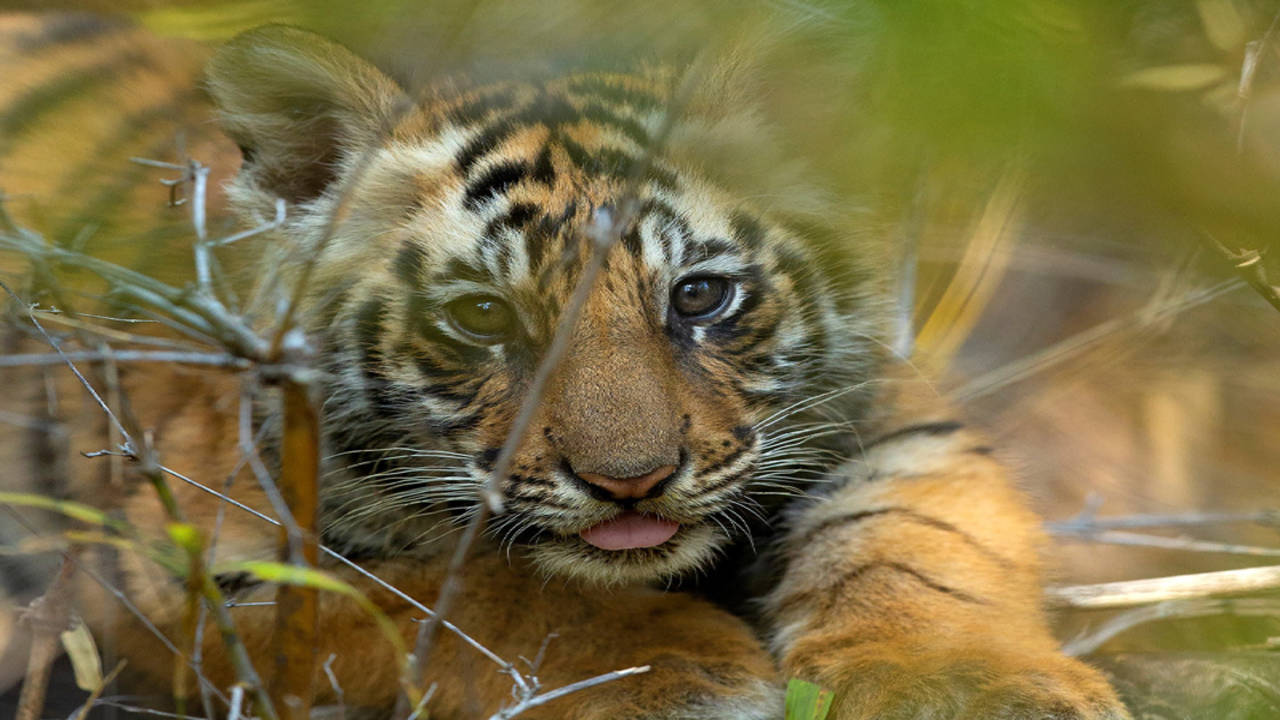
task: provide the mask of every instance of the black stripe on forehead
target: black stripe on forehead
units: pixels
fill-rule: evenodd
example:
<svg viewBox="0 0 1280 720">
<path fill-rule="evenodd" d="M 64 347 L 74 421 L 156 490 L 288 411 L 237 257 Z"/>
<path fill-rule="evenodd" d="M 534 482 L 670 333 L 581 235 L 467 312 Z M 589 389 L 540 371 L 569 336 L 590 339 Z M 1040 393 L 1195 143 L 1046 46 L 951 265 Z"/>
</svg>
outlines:
<svg viewBox="0 0 1280 720">
<path fill-rule="evenodd" d="M 497 239 L 501 237 L 502 231 L 507 229 L 520 230 L 529 224 L 540 212 L 539 207 L 531 203 L 513 203 L 507 211 L 490 221 L 485 228 L 483 236 L 487 238 Z"/>
<path fill-rule="evenodd" d="M 694 235 L 689 221 L 669 204 L 657 198 L 649 198 L 643 204 L 638 214 L 641 224 L 648 221 L 652 224 L 662 246 L 664 259 L 669 263 L 673 261 L 673 236 L 680 241 L 682 247 L 686 247 Z"/>
<path fill-rule="evenodd" d="M 561 127 L 586 120 L 599 125 L 616 129 L 642 148 L 649 144 L 649 133 L 635 120 L 621 116 L 602 104 L 591 103 L 579 110 L 570 105 L 565 99 L 549 93 L 543 93 L 528 106 L 495 121 L 470 140 L 458 155 L 456 161 L 461 172 L 465 175 L 469 173 L 477 162 L 497 150 L 502 143 L 521 130 L 540 125 L 550 129 L 552 137 L 561 137 Z M 549 153 L 544 161 L 541 157 L 538 164 L 540 169 L 550 169 Z"/>
<path fill-rule="evenodd" d="M 494 122 L 469 142 L 457 156 L 458 167 L 464 175 L 468 173 L 476 162 L 497 149 L 500 144 L 520 130 L 540 124 L 554 130 L 564 124 L 575 122 L 581 118 L 581 114 L 571 105 L 562 98 L 548 93 L 542 93 L 527 106 Z"/>
<path fill-rule="evenodd" d="M 526 164 L 515 162 L 505 162 L 494 166 L 485 171 L 477 180 L 467 185 L 464 200 L 464 206 L 473 211 L 477 210 L 486 203 L 502 195 L 512 187 L 529 175 L 530 169 Z"/>
<path fill-rule="evenodd" d="M 557 140 L 576 167 L 588 173 L 602 175 L 622 180 L 628 179 L 639 165 L 640 159 L 617 148 L 602 147 L 589 151 L 570 138 L 561 136 Z M 643 178 L 668 191 L 677 191 L 678 181 L 674 173 L 650 161 Z"/>
<path fill-rule="evenodd" d="M 504 231 L 512 230 L 520 234 L 529 269 L 532 270 L 542 263 L 548 247 L 556 235 L 571 219 L 574 210 L 571 206 L 562 217 L 557 218 L 544 214 L 541 207 L 533 203 L 519 202 L 511 205 L 506 211 L 488 223 L 481 237 L 481 246 L 485 252 L 496 253 L 503 274 L 508 273 L 511 256 L 514 251 L 513 238 Z M 454 261 L 461 263 L 446 270 L 451 275 L 456 271 L 461 271 L 463 279 L 474 279 L 480 282 L 490 279 L 485 271 L 470 264 Z"/>
<path fill-rule="evenodd" d="M 619 116 L 603 105 L 593 103 L 585 106 L 581 112 L 582 117 L 601 125 L 617 129 L 641 147 L 647 147 L 650 141 L 649 134 L 639 123 L 632 119 Z"/>
</svg>

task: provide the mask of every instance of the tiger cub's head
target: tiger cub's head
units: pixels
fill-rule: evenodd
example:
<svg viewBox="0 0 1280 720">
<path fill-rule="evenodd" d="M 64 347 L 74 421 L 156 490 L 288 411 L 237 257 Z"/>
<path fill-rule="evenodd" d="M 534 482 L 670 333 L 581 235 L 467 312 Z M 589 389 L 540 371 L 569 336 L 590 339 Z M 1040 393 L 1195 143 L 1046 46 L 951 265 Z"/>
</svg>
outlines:
<svg viewBox="0 0 1280 720">
<path fill-rule="evenodd" d="M 268 281 L 287 288 L 315 258 L 307 288 L 307 324 L 321 343 L 328 464 L 322 503 L 326 542 L 358 554 L 430 553 L 479 506 L 479 496 L 602 230 L 624 219 L 506 477 L 500 481 L 506 509 L 487 528 L 494 541 L 518 548 L 548 572 L 606 582 L 654 580 L 702 566 L 780 498 L 802 492 L 831 450 L 814 439 L 851 432 L 841 424 L 866 396 L 880 317 L 864 275 L 823 253 L 818 224 L 792 222 L 775 196 L 769 213 L 748 193 L 714 179 L 729 135 L 748 155 L 772 152 L 763 133 L 753 138 L 750 110 L 730 108 L 723 82 L 711 80 L 718 96 L 693 93 L 669 126 L 677 78 L 659 70 L 633 75 L 580 74 L 542 81 L 465 87 L 445 82 L 411 96 L 381 72 L 340 46 L 300 30 L 276 26 L 247 32 L 223 48 L 209 66 L 209 85 L 227 132 L 242 148 L 245 163 L 228 194 L 247 222 L 264 222 L 280 197 L 293 209 L 263 263 Z"/>
</svg>

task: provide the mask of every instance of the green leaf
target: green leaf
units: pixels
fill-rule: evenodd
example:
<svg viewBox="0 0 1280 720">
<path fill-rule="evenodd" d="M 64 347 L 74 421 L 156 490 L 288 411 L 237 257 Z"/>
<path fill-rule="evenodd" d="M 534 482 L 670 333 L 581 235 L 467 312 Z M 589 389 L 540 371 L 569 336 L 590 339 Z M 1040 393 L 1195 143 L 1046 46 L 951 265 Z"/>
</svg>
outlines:
<svg viewBox="0 0 1280 720">
<path fill-rule="evenodd" d="M 199 529 L 188 523 L 169 523 L 165 528 L 171 540 L 179 547 L 189 553 L 201 553 L 203 546 L 203 540 Z"/>
<path fill-rule="evenodd" d="M 0 504 L 39 508 L 59 513 L 71 518 L 84 522 L 97 525 L 109 526 L 114 524 L 112 520 L 107 514 L 88 506 L 73 502 L 56 499 L 37 494 L 5 492 L 0 492 Z"/>
<path fill-rule="evenodd" d="M 831 690 L 824 689 L 817 685 L 797 678 L 788 681 L 785 705 L 785 720 L 824 720 L 830 710 L 834 695 Z"/>
<path fill-rule="evenodd" d="M 407 666 L 409 650 L 395 623 L 372 601 L 355 587 L 323 571 L 281 562 L 263 561 L 242 561 L 219 567 L 218 572 L 242 571 L 268 582 L 311 588 L 320 591 L 330 592 L 351 598 L 375 622 L 386 639 L 393 645 L 402 664 L 402 669 Z"/>
<path fill-rule="evenodd" d="M 313 588 L 318 590 L 340 594 L 359 599 L 363 598 L 360 592 L 350 585 L 322 571 L 281 562 L 257 561 L 245 561 L 233 564 L 236 569 L 249 573 L 264 581 L 281 584 Z"/>
</svg>

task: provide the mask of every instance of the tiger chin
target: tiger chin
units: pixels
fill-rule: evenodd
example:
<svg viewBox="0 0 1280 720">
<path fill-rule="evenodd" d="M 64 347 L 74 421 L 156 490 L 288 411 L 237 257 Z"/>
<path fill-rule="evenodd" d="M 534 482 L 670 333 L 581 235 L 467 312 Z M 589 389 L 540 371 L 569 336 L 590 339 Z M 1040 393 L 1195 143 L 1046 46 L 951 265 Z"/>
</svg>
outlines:
<svg viewBox="0 0 1280 720">
<path fill-rule="evenodd" d="M 242 168 L 226 190 L 230 206 L 247 227 L 268 223 L 282 197 L 289 217 L 263 244 L 256 316 L 269 318 L 277 290 L 307 280 L 300 318 L 316 344 L 324 412 L 323 540 L 408 596 L 429 603 L 437 596 L 458 531 L 470 517 L 593 250 L 591 229 L 626 216 L 500 488 L 504 504 L 461 574 L 464 591 L 450 620 L 501 657 L 532 656 L 550 632 L 557 635 L 537 673 L 544 687 L 558 687 L 613 669 L 647 665 L 650 671 L 576 692 L 520 715 L 528 718 L 781 719 L 784 680 L 798 676 L 835 691 L 832 720 L 904 718 L 1128 718 L 1102 675 L 1058 651 L 1041 607 L 1039 523 L 981 437 L 935 403 L 884 354 L 889 304 L 878 252 L 847 241 L 813 208 L 818 192 L 787 180 L 788 159 L 747 100 L 750 84 L 728 72 L 706 72 L 690 96 L 675 100 L 681 77 L 661 69 L 470 86 L 445 80 L 412 94 L 342 46 L 298 29 L 269 25 L 230 40 L 210 61 L 206 81 L 221 127 L 242 152 Z M 124 378 L 134 405 L 173 465 L 188 461 L 210 486 L 238 472 L 232 495 L 247 507 L 273 512 L 249 472 L 238 468 L 233 383 L 158 368 Z M 396 656 L 353 600 L 322 596 L 318 652 L 335 682 L 316 682 L 316 704 L 334 703 L 390 714 L 399 690 Z M 510 680 L 447 632 L 433 648 L 426 672 L 437 688 L 427 709 L 435 720 L 487 717 L 510 700 Z M 192 522 L 220 524 L 219 559 L 274 558 L 275 530 L 187 486 L 173 489 Z M 121 557 L 125 587 L 155 625 L 176 635 L 182 630 L 182 587 L 143 558 Z M 170 687 L 173 657 L 133 617 L 94 620 L 114 634 L 137 687 Z M 273 620 L 270 586 L 233 584 L 237 629 L 260 667 L 268 666 Z M 421 613 L 344 565 L 324 568 L 368 593 L 411 640 Z M 134 526 L 161 531 L 164 516 L 144 482 L 119 503 Z M 206 633 L 204 674 L 220 689 L 236 678 L 214 633 Z M 725 157 L 738 157 L 752 172 L 722 171 Z"/>
</svg>

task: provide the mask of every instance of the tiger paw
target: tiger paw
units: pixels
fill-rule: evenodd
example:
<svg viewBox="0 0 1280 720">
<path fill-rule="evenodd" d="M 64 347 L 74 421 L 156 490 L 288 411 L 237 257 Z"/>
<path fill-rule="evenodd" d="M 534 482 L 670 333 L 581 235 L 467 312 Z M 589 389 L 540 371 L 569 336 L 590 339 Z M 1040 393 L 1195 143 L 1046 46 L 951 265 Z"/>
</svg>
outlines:
<svg viewBox="0 0 1280 720">
<path fill-rule="evenodd" d="M 1131 717 L 1101 674 L 1083 663 L 1053 651 L 1027 651 L 995 647 L 937 650 L 926 647 L 890 647 L 869 643 L 805 662 L 787 663 L 794 668 L 790 674 L 819 683 L 835 692 L 833 708 L 827 720 L 1037 720 L 1127 720 Z"/>
</svg>

